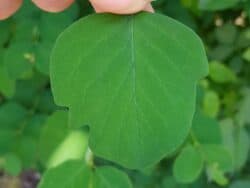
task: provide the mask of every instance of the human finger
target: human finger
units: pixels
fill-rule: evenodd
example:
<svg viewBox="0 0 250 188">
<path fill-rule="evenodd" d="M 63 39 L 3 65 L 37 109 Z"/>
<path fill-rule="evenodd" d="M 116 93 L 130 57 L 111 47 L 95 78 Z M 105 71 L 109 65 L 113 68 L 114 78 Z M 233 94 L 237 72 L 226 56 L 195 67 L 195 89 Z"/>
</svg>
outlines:
<svg viewBox="0 0 250 188">
<path fill-rule="evenodd" d="M 117 1 L 111 0 L 90 0 L 90 1 L 94 8 L 96 12 L 100 13 L 102 12 L 106 12 L 118 14 L 130 14 L 138 12 L 142 10 L 153 12 L 153 9 L 150 3 L 152 1 L 150 0 L 115 0 Z"/>
<path fill-rule="evenodd" d="M 6 19 L 12 15 L 21 7 L 23 0 L 0 0 L 0 20 L 2 20 Z"/>
<path fill-rule="evenodd" d="M 41 9 L 48 12 L 60 12 L 68 8 L 74 1 L 75 0 L 32 0 L 33 3 Z"/>
</svg>

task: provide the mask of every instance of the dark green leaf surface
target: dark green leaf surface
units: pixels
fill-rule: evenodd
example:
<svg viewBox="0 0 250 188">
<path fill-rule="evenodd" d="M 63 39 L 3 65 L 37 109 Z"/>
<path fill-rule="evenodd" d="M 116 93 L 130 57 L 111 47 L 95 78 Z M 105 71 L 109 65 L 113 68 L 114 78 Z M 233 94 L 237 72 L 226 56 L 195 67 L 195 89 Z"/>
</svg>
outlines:
<svg viewBox="0 0 250 188">
<path fill-rule="evenodd" d="M 34 63 L 32 59 L 33 53 L 33 47 L 31 43 L 16 43 L 18 44 L 14 44 L 6 50 L 4 58 L 4 63 L 7 69 L 10 78 L 14 79 L 23 78 L 32 74 L 32 70 L 33 64 Z"/>
<path fill-rule="evenodd" d="M 143 168 L 158 161 L 168 154 L 172 153 L 185 139 L 190 129 L 194 110 L 196 87 L 196 82 L 208 73 L 206 56 L 200 39 L 189 29 L 172 19 L 158 14 L 141 13 L 133 16 L 119 16 L 103 14 L 89 16 L 77 22 L 63 33 L 59 38 L 53 52 L 51 69 L 52 87 L 56 103 L 70 108 L 70 125 L 78 127 L 84 125 L 90 125 L 90 146 L 95 154 L 123 165 L 129 168 Z"/>
<path fill-rule="evenodd" d="M 216 120 L 208 117 L 204 115 L 200 112 L 197 112 L 194 117 L 193 122 L 192 130 L 195 136 L 199 143 L 204 144 L 221 144 L 222 140 L 221 136 L 220 127 Z"/>
<path fill-rule="evenodd" d="M 0 46 L 0 93 L 1 93 L 5 96 L 10 97 L 14 94 L 15 88 L 15 84 L 14 80 L 9 77 L 6 67 L 3 62 L 3 59 L 4 53 L 3 51 Z"/>
</svg>

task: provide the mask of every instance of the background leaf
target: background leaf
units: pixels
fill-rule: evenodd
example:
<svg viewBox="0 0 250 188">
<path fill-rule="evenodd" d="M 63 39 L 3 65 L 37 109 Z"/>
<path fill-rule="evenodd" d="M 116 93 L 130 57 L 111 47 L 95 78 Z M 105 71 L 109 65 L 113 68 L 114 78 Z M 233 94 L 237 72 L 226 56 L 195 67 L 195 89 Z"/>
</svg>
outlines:
<svg viewBox="0 0 250 188">
<path fill-rule="evenodd" d="M 53 168 L 47 171 L 43 179 L 38 187 L 41 188 L 77 188 L 81 187 L 104 188 L 109 188 L 114 186 L 118 188 L 133 188 L 130 181 L 126 174 L 114 168 L 110 167 L 101 167 L 93 170 L 86 166 L 83 161 L 77 161 L 69 161 L 62 164 L 55 168 Z"/>
<path fill-rule="evenodd" d="M 179 154 L 174 163 L 174 177 L 176 178 L 177 182 L 184 183 L 191 183 L 195 181 L 199 176 L 202 170 L 203 166 L 203 160 L 200 152 L 191 146 L 187 146 L 187 147 L 183 149 L 181 153 Z"/>
</svg>

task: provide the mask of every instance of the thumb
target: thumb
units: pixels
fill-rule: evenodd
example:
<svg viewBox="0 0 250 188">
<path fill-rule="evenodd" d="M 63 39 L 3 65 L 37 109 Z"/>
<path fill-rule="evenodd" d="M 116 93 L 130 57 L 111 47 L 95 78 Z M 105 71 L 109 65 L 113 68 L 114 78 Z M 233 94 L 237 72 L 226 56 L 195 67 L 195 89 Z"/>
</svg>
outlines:
<svg viewBox="0 0 250 188">
<path fill-rule="evenodd" d="M 90 1 L 94 8 L 96 12 L 100 13 L 102 12 L 106 12 L 118 14 L 130 14 L 138 12 L 144 10 L 151 12 L 153 12 L 154 11 L 150 3 L 152 1 L 150 0 L 109 0 L 90 0 Z"/>
<path fill-rule="evenodd" d="M 64 10 L 70 6 L 74 1 L 75 0 L 32 0 L 33 3 L 41 9 L 45 11 L 52 12 L 59 12 Z"/>
<path fill-rule="evenodd" d="M 23 1 L 24 0 L 0 0 L 0 20 L 2 20 L 6 19 L 16 12 L 21 6 Z"/>
</svg>

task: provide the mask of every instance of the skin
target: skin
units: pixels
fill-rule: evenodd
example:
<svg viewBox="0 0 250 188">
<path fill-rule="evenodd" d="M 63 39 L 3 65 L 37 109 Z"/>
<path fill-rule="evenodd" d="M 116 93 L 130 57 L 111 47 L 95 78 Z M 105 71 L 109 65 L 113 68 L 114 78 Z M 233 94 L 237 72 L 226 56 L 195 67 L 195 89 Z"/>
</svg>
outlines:
<svg viewBox="0 0 250 188">
<path fill-rule="evenodd" d="M 23 1 L 21 0 L 0 0 L 0 20 L 2 20 L 6 19 L 16 12 L 21 6 Z"/>
<path fill-rule="evenodd" d="M 97 13 L 108 12 L 108 13 L 121 14 L 130 14 L 138 12 L 144 10 L 150 12 L 154 12 L 154 11 L 151 5 L 151 0 L 90 0 L 90 2 L 94 8 Z M 75 0 L 32 0 L 33 3 L 40 8 L 45 11 L 50 12 L 60 12 L 68 8 L 74 1 Z M 12 15 L 21 7 L 23 0 L 0 0 L 0 20 L 2 20 L 6 19 Z"/>
<path fill-rule="evenodd" d="M 57 13 L 55 12 L 60 12 L 68 8 L 74 1 L 75 0 L 32 0 L 33 3 L 38 7 L 43 10 L 48 12 L 52 12 Z"/>
<path fill-rule="evenodd" d="M 150 3 L 152 1 L 150 0 L 90 0 L 91 3 L 95 9 L 95 11 L 99 13 L 102 12 L 106 12 L 118 14 L 130 14 L 138 12 L 142 10 L 147 10 L 145 11 L 153 12 L 153 9 Z"/>
</svg>

